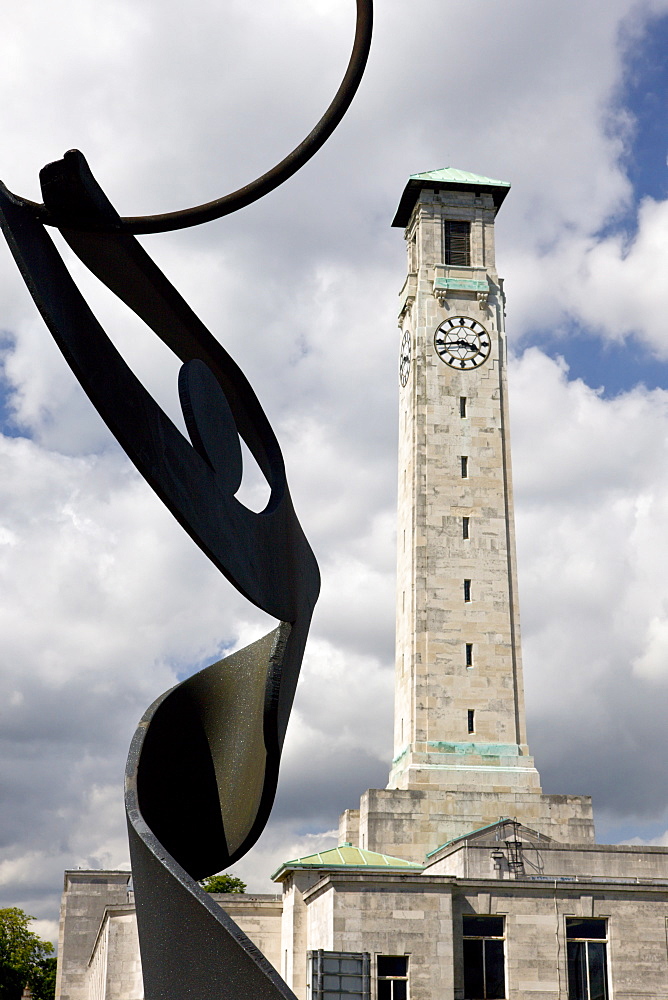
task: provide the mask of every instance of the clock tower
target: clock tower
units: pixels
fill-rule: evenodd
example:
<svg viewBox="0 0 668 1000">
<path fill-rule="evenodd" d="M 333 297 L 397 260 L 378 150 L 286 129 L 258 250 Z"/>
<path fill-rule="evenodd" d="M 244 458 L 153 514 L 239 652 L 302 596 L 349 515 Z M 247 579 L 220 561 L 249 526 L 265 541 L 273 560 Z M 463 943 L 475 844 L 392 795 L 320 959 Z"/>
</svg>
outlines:
<svg viewBox="0 0 668 1000">
<path fill-rule="evenodd" d="M 593 843 L 594 835 L 591 800 L 581 796 L 544 794 L 526 739 L 517 585 L 506 372 L 507 356 L 503 283 L 495 268 L 494 220 L 511 186 L 506 182 L 447 168 L 411 176 L 403 194 L 393 224 L 406 232 L 408 274 L 400 295 L 398 550 L 396 640 L 394 755 L 387 789 L 370 789 L 362 796 L 359 810 L 347 810 L 342 817 L 339 836 L 362 847 L 417 862 L 447 841 L 505 817 L 516 817 L 529 827 L 558 841 Z"/>
<path fill-rule="evenodd" d="M 408 252 L 408 274 L 400 299 L 401 330 L 399 457 L 398 556 L 394 758 L 389 787 L 493 787 L 539 788 L 539 778 L 526 744 L 516 574 L 512 486 L 509 448 L 503 289 L 495 268 L 494 219 L 510 187 L 505 183 L 447 168 L 410 178 L 393 225 L 405 227 Z"/>
</svg>

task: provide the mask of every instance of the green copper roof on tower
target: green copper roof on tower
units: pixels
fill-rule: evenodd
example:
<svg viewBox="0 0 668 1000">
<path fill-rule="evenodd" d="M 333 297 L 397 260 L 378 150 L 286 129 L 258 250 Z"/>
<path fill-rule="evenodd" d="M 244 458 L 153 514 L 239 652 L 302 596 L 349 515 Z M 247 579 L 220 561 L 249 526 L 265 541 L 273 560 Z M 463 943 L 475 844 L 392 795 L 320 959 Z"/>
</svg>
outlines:
<svg viewBox="0 0 668 1000">
<path fill-rule="evenodd" d="M 495 179 L 450 167 L 411 175 L 404 191 L 392 226 L 405 227 L 409 221 L 412 210 L 423 189 L 465 191 L 473 189 L 477 192 L 491 194 L 497 212 L 511 186 L 509 182 Z"/>
<path fill-rule="evenodd" d="M 426 181 L 433 181 L 445 183 L 461 183 L 474 186 L 496 186 L 506 188 L 510 188 L 510 183 L 505 181 L 497 180 L 484 176 L 475 174 L 452 167 L 446 167 L 441 169 L 415 174 L 410 176 L 409 180 Z"/>
</svg>

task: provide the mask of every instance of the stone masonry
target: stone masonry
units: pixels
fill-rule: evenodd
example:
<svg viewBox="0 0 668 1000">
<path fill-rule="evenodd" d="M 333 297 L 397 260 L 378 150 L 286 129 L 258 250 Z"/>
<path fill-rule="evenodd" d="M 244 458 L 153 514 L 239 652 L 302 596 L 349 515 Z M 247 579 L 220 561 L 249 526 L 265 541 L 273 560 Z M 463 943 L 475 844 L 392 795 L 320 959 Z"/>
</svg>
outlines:
<svg viewBox="0 0 668 1000">
<path fill-rule="evenodd" d="M 557 839 L 592 843 L 594 834 L 590 799 L 577 796 L 545 796 L 527 744 L 522 672 L 506 377 L 506 343 L 503 288 L 495 266 L 494 221 L 501 198 L 479 177 L 452 185 L 445 170 L 415 193 L 413 205 L 402 198 L 409 273 L 401 293 L 399 317 L 402 339 L 410 338 L 411 358 L 407 381 L 400 391 L 394 756 L 387 790 L 369 790 L 362 798 L 360 810 L 346 813 L 341 833 L 361 847 L 418 861 L 443 842 L 510 814 Z M 441 322 L 452 317 L 479 322 L 492 342 L 488 358 L 477 367 L 460 370 L 445 363 L 435 349 L 434 336 Z M 468 223 L 470 258 L 467 266 L 446 261 L 444 234 L 445 221 Z"/>
</svg>

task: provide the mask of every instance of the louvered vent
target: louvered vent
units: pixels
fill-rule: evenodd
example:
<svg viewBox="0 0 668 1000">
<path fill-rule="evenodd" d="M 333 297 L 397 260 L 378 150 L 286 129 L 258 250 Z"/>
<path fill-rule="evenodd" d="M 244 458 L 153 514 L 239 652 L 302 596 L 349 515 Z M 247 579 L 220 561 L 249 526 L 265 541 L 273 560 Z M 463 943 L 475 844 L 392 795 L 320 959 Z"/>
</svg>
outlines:
<svg viewBox="0 0 668 1000">
<path fill-rule="evenodd" d="M 445 264 L 452 266 L 470 266 L 470 221 L 445 221 Z"/>
</svg>

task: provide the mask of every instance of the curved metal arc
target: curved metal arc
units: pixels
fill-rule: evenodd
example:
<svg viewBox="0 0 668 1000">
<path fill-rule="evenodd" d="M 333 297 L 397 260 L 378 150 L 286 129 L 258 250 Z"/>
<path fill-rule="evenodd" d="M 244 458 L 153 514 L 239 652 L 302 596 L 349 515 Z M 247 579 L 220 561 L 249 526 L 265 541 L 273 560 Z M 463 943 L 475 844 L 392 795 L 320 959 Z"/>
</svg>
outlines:
<svg viewBox="0 0 668 1000">
<path fill-rule="evenodd" d="M 275 789 L 259 794 L 269 756 L 262 748 L 262 696 L 267 676 L 281 666 L 288 651 L 291 628 L 283 623 L 273 633 L 202 671 L 160 696 L 146 712 L 133 737 L 126 768 L 125 799 L 146 1000 L 197 995 L 202 1000 L 241 1000 L 294 1000 L 294 995 L 258 949 L 195 880 L 220 869 L 248 851 L 265 825 Z M 250 814 L 245 800 L 254 799 Z"/>
<path fill-rule="evenodd" d="M 295 515 L 280 463 L 272 462 L 278 478 L 276 504 L 263 514 L 254 514 L 221 489 L 213 470 L 176 428 L 124 362 L 85 302 L 44 228 L 3 193 L 0 186 L 0 222 L 33 297 L 60 348 L 96 408 L 146 480 L 208 557 L 249 600 L 278 619 L 295 621 L 301 609 L 312 609 L 318 593 L 318 576 L 314 558 Z M 254 418 L 264 413 L 245 379 L 237 387 L 236 411 L 246 411 L 248 423 L 255 427 L 258 443 L 278 448 L 273 435 L 267 435 Z M 236 367 L 219 345 L 216 358 L 227 365 L 227 381 L 233 381 Z M 200 327 L 193 327 L 183 349 L 195 352 Z"/>
<path fill-rule="evenodd" d="M 231 447 L 235 423 L 272 484 L 272 500 L 264 512 L 256 515 L 233 498 L 234 480 L 222 475 L 207 461 L 219 448 L 203 455 L 187 441 L 132 373 L 95 318 L 72 279 L 46 230 L 0 185 L 0 223 L 25 280 L 55 340 L 96 408 L 144 477 L 198 545 L 239 590 L 264 611 L 294 625 L 283 666 L 267 680 L 264 734 L 268 755 L 266 789 L 275 788 L 281 747 L 294 694 L 310 618 L 320 587 L 316 561 L 295 514 L 287 486 L 280 448 L 259 401 L 242 372 L 131 235 L 62 231 L 79 257 L 159 335 L 182 360 L 193 362 L 200 372 L 186 387 L 193 416 L 211 445 L 211 419 L 220 419 L 221 445 Z M 77 215 L 106 219 L 115 217 L 114 210 L 91 175 L 81 154 L 69 154 L 57 165 L 48 196 L 57 206 L 65 199 Z M 220 388 L 230 405 L 221 407 Z"/>
<path fill-rule="evenodd" d="M 206 327 L 136 239 L 122 232 L 108 233 L 83 229 L 64 228 L 60 231 L 68 244 L 90 271 L 145 322 L 183 363 L 198 357 L 212 370 L 226 395 L 240 433 L 267 479 L 272 491 L 271 506 L 275 506 L 285 487 L 285 471 L 280 448 L 270 424 L 250 384 L 239 367 Z M 69 214 L 76 221 L 83 217 L 93 225 L 116 225 L 120 218 L 92 174 L 83 154 L 73 149 L 43 170 L 41 176 L 45 201 L 54 215 Z"/>
<path fill-rule="evenodd" d="M 356 0 L 357 6 L 356 32 L 351 57 L 342 82 L 334 98 L 323 116 L 306 138 L 290 153 L 273 168 L 240 189 L 213 201 L 191 208 L 158 215 L 120 218 L 120 224 L 100 226 L 103 232 L 122 232 L 137 235 L 172 231 L 191 227 L 223 217 L 251 204 L 276 188 L 300 169 L 323 145 L 341 121 L 352 101 L 361 81 L 370 50 L 373 19 L 373 0 Z M 72 224 L 68 219 L 54 215 L 46 206 L 14 195 L 17 201 L 44 224 L 59 227 Z M 78 219 L 77 228 L 92 228 Z"/>
<path fill-rule="evenodd" d="M 273 738 L 277 707 L 268 695 L 275 681 L 298 672 L 303 649 L 303 629 L 295 630 L 285 621 L 269 634 L 203 669 L 158 697 L 143 716 L 132 741 L 126 771 L 126 789 L 146 826 L 163 851 L 194 880 L 214 874 L 245 855 L 265 827 L 276 791 L 275 770 L 282 749 Z"/>
<path fill-rule="evenodd" d="M 303 143 L 271 171 L 231 195 L 195 209 L 138 219 L 120 219 L 76 150 L 42 170 L 43 207 L 13 196 L 0 183 L 0 224 L 29 289 L 57 343 L 89 397 L 138 469 L 202 550 L 244 596 L 282 621 L 273 633 L 197 673 L 156 700 L 141 721 L 131 747 L 126 778 L 126 807 L 147 1000 L 176 1000 L 195 995 L 202 1000 L 295 1000 L 294 996 L 260 952 L 194 881 L 215 872 L 245 854 L 265 827 L 275 796 L 281 751 L 319 585 L 317 563 L 292 507 L 279 445 L 249 382 L 131 235 L 182 228 L 231 213 L 278 186 L 316 152 L 341 120 L 360 82 L 369 51 L 373 0 L 358 0 L 355 47 L 342 85 L 325 115 Z M 88 307 L 43 226 L 56 225 L 80 259 L 181 357 L 180 394 L 191 443 L 179 432 L 128 367 Z M 261 514 L 248 511 L 234 496 L 242 472 L 238 434 L 244 437 L 271 485 L 271 501 Z"/>
</svg>

